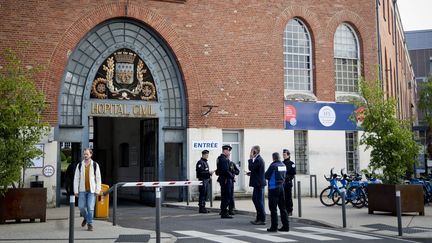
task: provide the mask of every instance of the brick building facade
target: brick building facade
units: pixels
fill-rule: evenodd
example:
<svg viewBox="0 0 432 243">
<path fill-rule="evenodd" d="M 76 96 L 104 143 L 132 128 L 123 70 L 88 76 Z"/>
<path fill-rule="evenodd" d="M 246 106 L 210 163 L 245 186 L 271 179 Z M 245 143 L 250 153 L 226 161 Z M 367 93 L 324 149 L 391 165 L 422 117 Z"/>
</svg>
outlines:
<svg viewBox="0 0 432 243">
<path fill-rule="evenodd" d="M 239 0 L 225 1 L 199 0 L 169 1 L 141 0 L 97 1 L 81 0 L 74 1 L 5 1 L 0 4 L 0 49 L 11 47 L 16 49 L 18 41 L 27 41 L 30 45 L 22 52 L 26 65 L 43 65 L 47 67 L 37 78 L 37 85 L 46 95 L 49 107 L 44 115 L 53 128 L 52 139 L 45 143 L 46 163 L 51 163 L 59 169 L 59 142 L 72 142 L 77 150 L 90 146 L 95 147 L 95 154 L 108 184 L 126 180 L 179 180 L 195 178 L 194 166 L 200 155 L 200 149 L 208 144 L 216 144 L 210 155 L 210 167 L 215 168 L 215 161 L 222 143 L 229 143 L 234 147 L 232 160 L 245 170 L 244 163 L 248 159 L 250 146 L 260 144 L 268 166 L 271 153 L 289 147 L 294 159 L 301 161 L 299 180 L 308 180 L 308 174 L 317 174 L 321 185 L 322 174 L 327 174 L 330 167 L 357 169 L 367 167 L 369 154 L 361 148 L 346 149 L 357 144 L 362 131 L 326 128 L 292 129 L 286 126 L 286 105 L 307 104 L 346 104 L 349 99 L 358 97 L 356 90 L 357 79 L 362 75 L 367 81 L 381 76 L 388 95 L 399 98 L 399 116 L 404 119 L 413 115 L 415 105 L 410 87 L 415 84 L 397 7 L 392 1 L 384 0 L 355 1 L 351 0 L 297 0 L 251 1 Z M 103 68 L 112 54 L 119 51 L 128 53 L 144 63 L 152 76 L 156 99 L 130 99 L 136 90 L 130 89 L 122 93 L 106 84 L 109 79 Z M 104 81 L 94 85 L 120 97 L 104 99 L 95 98 L 93 86 L 100 74 Z M 60 174 L 55 178 L 45 178 L 53 188 L 51 200 L 58 202 Z M 239 175 L 236 191 L 249 192 L 247 176 Z M 142 200 L 147 197 L 139 191 L 124 191 L 124 196 Z M 166 191 L 166 198 L 182 197 L 180 190 Z M 335 105 L 333 112 L 339 113 Z M 216 194 L 219 188 L 214 184 Z"/>
</svg>

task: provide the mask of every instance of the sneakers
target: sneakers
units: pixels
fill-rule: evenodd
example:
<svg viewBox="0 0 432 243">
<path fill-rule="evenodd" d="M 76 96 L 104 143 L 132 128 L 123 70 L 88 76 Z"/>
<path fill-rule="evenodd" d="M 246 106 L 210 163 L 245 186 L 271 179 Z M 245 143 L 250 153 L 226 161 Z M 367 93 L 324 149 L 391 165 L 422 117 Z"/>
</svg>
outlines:
<svg viewBox="0 0 432 243">
<path fill-rule="evenodd" d="M 93 226 L 90 224 L 88 224 L 88 229 L 86 230 L 90 231 L 93 231 Z"/>
<path fill-rule="evenodd" d="M 81 224 L 81 227 L 85 227 L 87 223 L 87 220 L 84 218 Z"/>
<path fill-rule="evenodd" d="M 257 220 L 255 221 L 250 221 L 251 224 L 256 225 L 265 225 L 265 222 Z"/>
</svg>

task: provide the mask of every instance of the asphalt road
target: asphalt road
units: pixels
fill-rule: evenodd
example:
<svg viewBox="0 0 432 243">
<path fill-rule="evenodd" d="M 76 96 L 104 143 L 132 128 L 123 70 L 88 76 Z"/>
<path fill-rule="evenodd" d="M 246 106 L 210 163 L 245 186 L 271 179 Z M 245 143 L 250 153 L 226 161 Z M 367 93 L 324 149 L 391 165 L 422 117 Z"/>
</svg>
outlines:
<svg viewBox="0 0 432 243">
<path fill-rule="evenodd" d="M 334 241 L 365 242 L 414 242 L 395 238 L 368 234 L 361 232 L 357 232 L 340 229 L 321 227 L 307 224 L 293 223 L 290 224 L 290 232 L 279 232 L 269 233 L 265 229 L 270 226 L 270 218 L 268 218 L 267 225 L 263 226 L 256 226 L 249 223 L 254 217 L 247 215 L 235 215 L 233 219 L 221 219 L 218 213 L 200 214 L 194 210 L 186 209 L 161 207 L 161 231 L 172 234 L 178 238 L 177 242 L 184 243 L 210 242 L 233 243 L 260 242 L 303 242 Z M 118 225 L 125 227 L 151 230 L 155 230 L 155 208 L 139 205 L 120 205 L 117 212 L 118 217 L 117 220 Z"/>
</svg>

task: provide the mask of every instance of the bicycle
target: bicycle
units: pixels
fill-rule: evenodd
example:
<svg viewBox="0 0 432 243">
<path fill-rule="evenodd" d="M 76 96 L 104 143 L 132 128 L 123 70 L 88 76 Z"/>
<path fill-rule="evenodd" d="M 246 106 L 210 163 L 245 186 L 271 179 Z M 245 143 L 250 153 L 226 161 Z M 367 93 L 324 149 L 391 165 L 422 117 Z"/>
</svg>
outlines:
<svg viewBox="0 0 432 243">
<path fill-rule="evenodd" d="M 324 188 L 320 194 L 320 200 L 323 205 L 329 207 L 335 205 L 335 200 L 334 202 L 333 197 L 334 191 L 339 190 L 339 188 L 337 184 L 337 174 L 333 173 L 333 169 L 335 169 L 333 167 L 330 171 L 330 176 L 328 177 L 327 178 L 324 174 L 324 177 L 330 184 L 331 185 L 325 188 Z"/>
<path fill-rule="evenodd" d="M 340 181 L 342 185 L 342 187 L 345 192 L 345 203 L 351 203 L 354 207 L 359 208 L 363 208 L 366 204 L 367 198 L 362 186 L 363 182 L 361 182 L 362 177 L 357 172 L 349 177 L 342 171 L 345 169 L 341 169 L 341 177 Z M 333 194 L 333 201 L 338 205 L 342 205 L 341 190 L 336 190 Z"/>
</svg>

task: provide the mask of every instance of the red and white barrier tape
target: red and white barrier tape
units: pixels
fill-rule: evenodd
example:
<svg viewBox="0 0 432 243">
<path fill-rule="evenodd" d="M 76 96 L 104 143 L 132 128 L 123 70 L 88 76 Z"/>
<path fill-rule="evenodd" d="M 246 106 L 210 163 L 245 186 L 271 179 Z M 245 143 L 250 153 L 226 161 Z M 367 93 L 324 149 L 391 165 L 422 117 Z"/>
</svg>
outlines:
<svg viewBox="0 0 432 243">
<path fill-rule="evenodd" d="M 189 186 L 202 185 L 202 181 L 161 181 L 159 182 L 127 182 L 122 185 L 122 187 L 168 187 L 185 186 Z"/>
</svg>

